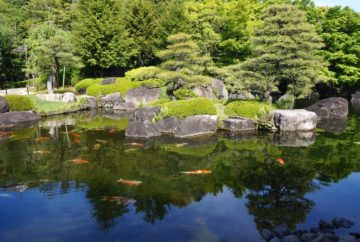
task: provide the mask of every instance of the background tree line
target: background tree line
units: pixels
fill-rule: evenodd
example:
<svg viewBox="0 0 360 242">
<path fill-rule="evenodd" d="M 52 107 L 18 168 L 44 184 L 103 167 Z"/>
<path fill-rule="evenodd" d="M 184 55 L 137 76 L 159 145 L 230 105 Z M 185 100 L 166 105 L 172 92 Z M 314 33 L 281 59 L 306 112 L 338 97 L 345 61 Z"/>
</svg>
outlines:
<svg viewBox="0 0 360 242">
<path fill-rule="evenodd" d="M 173 64 L 178 60 L 172 60 L 163 55 L 171 56 L 171 51 L 176 52 L 178 46 L 169 35 L 183 33 L 191 36 L 191 40 L 183 36 L 189 44 L 181 46 L 181 52 L 197 50 L 190 59 L 202 59 L 206 66 L 200 66 L 201 72 L 196 70 L 198 61 L 189 73 L 189 68 L 182 70 L 188 77 L 195 73 L 202 77 L 206 75 L 224 79 L 231 90 L 235 92 L 246 90 L 260 93 L 265 97 L 275 91 L 291 93 L 298 96 L 308 96 L 316 85 L 325 96 L 329 91 L 340 92 L 350 92 L 360 88 L 359 76 L 360 40 L 360 14 L 349 8 L 334 7 L 330 8 L 318 7 L 310 0 L 150 0 L 0 0 L 0 79 L 0 83 L 20 81 L 27 79 L 52 82 L 59 85 L 62 78 L 70 80 L 74 83 L 83 77 L 122 76 L 127 70 L 139 67 L 158 65 L 163 61 Z M 278 18 L 282 15 L 284 22 L 280 23 Z M 280 27 L 285 30 L 276 32 Z M 165 48 L 169 43 L 172 48 Z"/>
</svg>

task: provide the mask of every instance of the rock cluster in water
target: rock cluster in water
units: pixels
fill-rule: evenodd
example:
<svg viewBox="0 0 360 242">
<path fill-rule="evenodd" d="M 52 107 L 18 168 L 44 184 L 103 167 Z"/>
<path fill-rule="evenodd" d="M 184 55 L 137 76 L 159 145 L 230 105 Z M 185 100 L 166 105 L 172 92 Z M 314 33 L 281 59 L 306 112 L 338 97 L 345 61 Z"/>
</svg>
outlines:
<svg viewBox="0 0 360 242">
<path fill-rule="evenodd" d="M 309 230 L 303 229 L 292 231 L 290 229 L 286 224 L 280 225 L 272 229 L 263 228 L 260 232 L 260 234 L 263 239 L 270 242 L 358 242 L 360 238 L 360 233 L 350 232 L 346 235 L 336 235 L 337 230 L 342 228 L 347 229 L 351 228 L 354 224 L 353 222 L 347 219 L 343 218 L 335 218 L 330 222 L 320 220 L 318 226 L 310 229 Z"/>
</svg>

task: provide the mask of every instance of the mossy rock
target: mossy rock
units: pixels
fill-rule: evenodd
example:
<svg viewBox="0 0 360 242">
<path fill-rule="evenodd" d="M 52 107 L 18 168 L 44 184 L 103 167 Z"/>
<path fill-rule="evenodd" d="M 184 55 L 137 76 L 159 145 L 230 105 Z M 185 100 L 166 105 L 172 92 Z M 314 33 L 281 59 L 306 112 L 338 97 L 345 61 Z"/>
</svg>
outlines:
<svg viewBox="0 0 360 242">
<path fill-rule="evenodd" d="M 254 119 L 256 115 L 257 115 L 261 108 L 266 108 L 270 110 L 274 110 L 275 108 L 273 105 L 265 102 L 253 101 L 233 101 L 229 103 L 226 106 L 224 111 L 226 115 L 231 116 L 239 116 Z"/>
</svg>

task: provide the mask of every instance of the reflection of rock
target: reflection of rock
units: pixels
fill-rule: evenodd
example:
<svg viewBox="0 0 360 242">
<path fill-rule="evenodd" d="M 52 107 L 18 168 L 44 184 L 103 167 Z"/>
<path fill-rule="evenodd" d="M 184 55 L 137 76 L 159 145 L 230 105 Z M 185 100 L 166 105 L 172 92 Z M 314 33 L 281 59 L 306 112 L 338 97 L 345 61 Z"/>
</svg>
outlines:
<svg viewBox="0 0 360 242">
<path fill-rule="evenodd" d="M 229 96 L 228 89 L 227 91 L 225 84 L 224 86 L 224 82 L 218 79 L 213 78 L 212 81 L 212 87 L 216 94 L 217 94 L 218 98 L 224 100 L 228 100 Z"/>
<path fill-rule="evenodd" d="M 181 123 L 178 129 L 176 130 L 175 135 L 177 137 L 187 137 L 200 135 L 209 134 L 213 134 L 216 132 L 217 124 L 217 116 L 209 115 L 198 115 L 194 116 L 190 116 L 181 121 Z"/>
<path fill-rule="evenodd" d="M 67 103 L 75 103 L 77 100 L 77 98 L 75 94 L 70 92 L 65 92 L 67 93 L 64 93 L 62 98 L 62 102 Z"/>
<path fill-rule="evenodd" d="M 317 121 L 317 117 L 316 113 L 304 110 L 305 109 L 294 109 L 292 110 L 275 110 L 271 112 L 272 126 L 274 130 L 285 131 L 310 131 L 316 128 Z"/>
<path fill-rule="evenodd" d="M 360 92 L 356 92 L 356 93 L 352 95 L 351 104 L 352 108 L 356 113 L 360 113 Z"/>
<path fill-rule="evenodd" d="M 214 100 L 214 99 L 218 99 L 217 98 L 213 92 L 212 88 L 210 87 L 206 87 L 206 88 L 201 86 L 200 87 L 196 87 L 192 90 L 194 94 L 200 97 L 203 97 Z"/>
<path fill-rule="evenodd" d="M 115 110 L 130 111 L 132 111 L 136 109 L 136 108 L 135 104 L 126 102 L 122 102 L 115 104 L 113 108 Z"/>
<path fill-rule="evenodd" d="M 158 128 L 152 121 L 146 120 L 144 121 L 138 121 L 130 122 L 126 130 L 125 134 L 127 137 L 140 138 L 148 138 L 160 136 L 161 134 Z"/>
<path fill-rule="evenodd" d="M 315 143 L 315 137 L 316 137 L 314 132 L 278 132 L 280 133 L 275 133 L 273 137 L 273 143 L 276 145 L 280 146 L 301 147 L 306 147 L 311 145 Z"/>
<path fill-rule="evenodd" d="M 344 131 L 346 127 L 347 123 L 347 118 L 337 119 L 333 119 L 321 118 L 323 119 L 319 120 L 317 127 L 322 129 L 327 132 L 332 133 L 340 133 Z"/>
<path fill-rule="evenodd" d="M 146 104 L 153 101 L 160 99 L 161 92 L 160 88 L 154 88 L 141 87 L 133 89 L 129 91 L 128 91 L 125 97 L 125 101 L 128 102 L 133 103 L 137 105 L 142 104 Z"/>
<path fill-rule="evenodd" d="M 348 102 L 346 99 L 338 97 L 334 97 L 325 99 L 319 101 L 307 108 L 306 109 L 306 110 L 314 112 L 318 115 L 319 118 L 326 118 L 339 119 L 347 117 L 348 113 Z"/>
<path fill-rule="evenodd" d="M 54 117 L 49 117 L 43 120 L 39 123 L 39 127 L 60 127 L 66 125 L 71 126 L 76 124 L 76 121 L 74 117 L 70 116 L 63 116 L 61 117 L 58 116 Z"/>
<path fill-rule="evenodd" d="M 157 123 L 158 129 L 159 127 L 160 132 L 165 133 L 175 133 L 175 132 L 179 126 L 181 121 L 175 117 L 171 117 L 162 120 Z"/>
<path fill-rule="evenodd" d="M 114 84 L 116 80 L 116 78 L 115 77 L 112 77 L 105 79 L 102 81 L 101 81 L 100 85 L 105 85 Z"/>
<path fill-rule="evenodd" d="M 236 116 L 237 117 L 231 117 L 227 119 L 223 120 L 223 127 L 225 130 L 236 131 L 241 131 L 252 130 L 256 129 L 256 124 L 252 119 L 240 117 Z"/>
<path fill-rule="evenodd" d="M 7 102 L 4 98 L 0 96 L 0 113 L 4 113 L 9 111 L 9 106 Z"/>
<path fill-rule="evenodd" d="M 102 106 L 105 108 L 112 108 L 117 105 L 122 101 L 121 94 L 117 92 L 118 93 L 115 93 L 109 94 L 104 97 L 101 99 L 102 103 Z"/>
<path fill-rule="evenodd" d="M 22 111 L 18 112 L 13 112 L 1 113 L 0 116 L 0 129 L 14 129 L 27 127 L 31 126 L 35 124 L 39 121 L 40 117 L 39 115 L 33 112 L 29 111 Z"/>
<path fill-rule="evenodd" d="M 229 139 L 235 140 L 238 141 L 249 140 L 255 138 L 257 134 L 257 130 L 249 130 L 247 131 L 237 132 L 219 131 L 219 135 L 222 137 Z"/>
</svg>

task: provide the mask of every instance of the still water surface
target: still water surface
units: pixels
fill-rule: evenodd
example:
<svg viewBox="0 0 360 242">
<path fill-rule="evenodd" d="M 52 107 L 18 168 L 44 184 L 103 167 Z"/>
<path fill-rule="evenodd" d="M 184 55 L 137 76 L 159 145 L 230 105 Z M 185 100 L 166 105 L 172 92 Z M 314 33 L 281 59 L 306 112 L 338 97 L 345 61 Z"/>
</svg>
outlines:
<svg viewBox="0 0 360 242">
<path fill-rule="evenodd" d="M 31 241 L 37 242 L 94 241 L 154 241 L 158 242 L 207 241 L 261 241 L 259 231 L 270 224 L 274 226 L 285 223 L 292 229 L 316 227 L 320 219 L 329 220 L 335 217 L 344 217 L 353 221 L 356 225 L 349 230 L 338 231 L 340 234 L 360 230 L 360 117 L 351 115 L 343 132 L 330 133 L 320 129 L 311 137 L 302 138 L 264 134 L 231 135 L 224 133 L 214 136 L 188 140 L 178 140 L 167 137 L 144 141 L 126 139 L 123 130 L 127 123 L 127 119 L 97 115 L 85 114 L 43 120 L 37 127 L 0 134 L 0 242 Z M 212 171 L 207 174 L 187 174 L 182 172 L 196 170 Z"/>
</svg>

